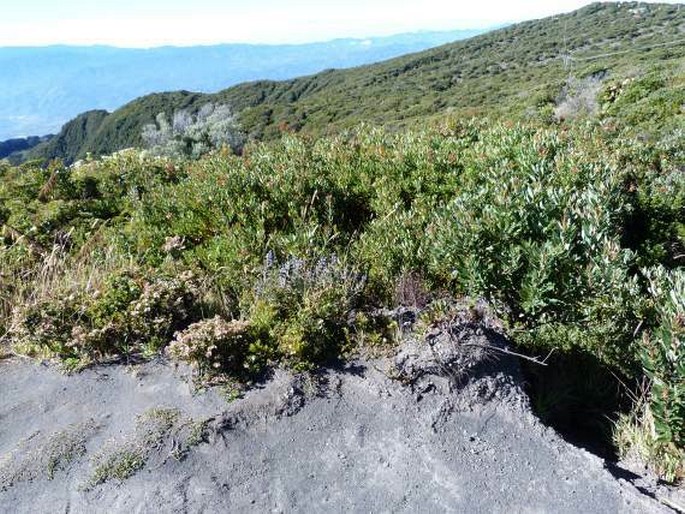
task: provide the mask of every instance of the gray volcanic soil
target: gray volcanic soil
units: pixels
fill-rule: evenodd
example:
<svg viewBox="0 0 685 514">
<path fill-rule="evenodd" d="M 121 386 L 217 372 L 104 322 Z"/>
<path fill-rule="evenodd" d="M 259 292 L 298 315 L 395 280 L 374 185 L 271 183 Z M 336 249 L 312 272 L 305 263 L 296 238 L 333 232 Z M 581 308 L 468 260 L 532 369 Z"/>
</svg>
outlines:
<svg viewBox="0 0 685 514">
<path fill-rule="evenodd" d="M 672 512 L 625 481 L 613 478 L 599 458 L 569 444 L 535 418 L 524 393 L 516 359 L 486 346 L 504 348 L 507 342 L 492 329 L 463 324 L 430 334 L 424 341 L 409 340 L 390 357 L 362 358 L 343 367 L 309 375 L 296 375 L 280 370 L 239 399 L 229 401 L 217 388 L 194 393 L 188 370 L 160 360 L 134 366 L 104 366 L 66 377 L 53 367 L 13 358 L 0 363 L 0 511 L 9 513 L 180 512 L 596 512 Z"/>
</svg>

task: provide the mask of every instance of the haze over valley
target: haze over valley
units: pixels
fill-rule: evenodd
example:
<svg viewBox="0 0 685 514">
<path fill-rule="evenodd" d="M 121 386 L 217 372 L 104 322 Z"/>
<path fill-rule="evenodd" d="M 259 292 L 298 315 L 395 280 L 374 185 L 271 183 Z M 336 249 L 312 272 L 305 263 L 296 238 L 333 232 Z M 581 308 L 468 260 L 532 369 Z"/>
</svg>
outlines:
<svg viewBox="0 0 685 514">
<path fill-rule="evenodd" d="M 97 109 L 113 110 L 138 97 L 149 93 L 178 90 L 214 92 L 235 84 L 262 79 L 282 80 L 313 73 L 329 68 L 344 68 L 371 63 L 436 46 L 482 33 L 486 29 L 474 29 L 436 32 L 424 32 L 359 39 L 341 39 L 320 43 L 279 45 L 232 44 L 211 46 L 167 47 L 140 49 L 98 46 L 0 47 L 0 141 L 12 138 L 44 135 L 57 132 L 65 122 L 82 112 Z"/>
</svg>

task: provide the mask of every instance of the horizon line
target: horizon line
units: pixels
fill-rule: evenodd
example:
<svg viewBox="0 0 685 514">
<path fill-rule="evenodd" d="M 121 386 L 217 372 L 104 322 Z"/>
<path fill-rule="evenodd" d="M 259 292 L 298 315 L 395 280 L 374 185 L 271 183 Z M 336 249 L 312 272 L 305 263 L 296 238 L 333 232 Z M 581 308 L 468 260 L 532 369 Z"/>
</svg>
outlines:
<svg viewBox="0 0 685 514">
<path fill-rule="evenodd" d="M 90 44 L 76 43 L 63 43 L 59 42 L 43 44 L 16 44 L 0 45 L 0 49 L 38 49 L 61 48 L 74 48 L 93 49 L 97 48 L 121 50 L 149 50 L 171 48 L 194 48 L 228 46 L 267 47 L 302 46 L 333 43 L 343 41 L 357 41 L 362 42 L 372 40 L 382 40 L 406 35 L 437 34 L 445 34 L 461 32 L 481 32 L 478 35 L 510 26 L 518 22 L 511 21 L 490 25 L 474 26 L 466 28 L 442 29 L 420 29 L 412 31 L 403 31 L 385 35 L 349 36 L 333 37 L 329 39 L 319 39 L 301 42 L 285 42 L 281 43 L 269 42 L 228 41 L 224 42 L 202 42 L 186 44 L 182 43 L 176 44 L 172 43 L 146 46 L 138 45 L 121 45 L 105 43 L 94 43 Z"/>
</svg>

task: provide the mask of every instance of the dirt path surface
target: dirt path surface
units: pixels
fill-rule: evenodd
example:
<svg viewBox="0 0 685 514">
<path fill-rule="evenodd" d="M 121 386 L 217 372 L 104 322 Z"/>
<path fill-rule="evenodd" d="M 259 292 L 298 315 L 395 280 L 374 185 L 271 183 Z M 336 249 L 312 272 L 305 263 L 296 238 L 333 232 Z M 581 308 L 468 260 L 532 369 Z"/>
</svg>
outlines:
<svg viewBox="0 0 685 514">
<path fill-rule="evenodd" d="M 68 377 L 53 367 L 11 358 L 0 363 L 0 511 L 9 513 L 184 512 L 525 512 L 630 513 L 673 512 L 607 471 L 602 460 L 567 443 L 532 416 L 515 360 L 482 347 L 504 345 L 497 336 L 475 328 L 457 339 L 438 337 L 423 343 L 409 343 L 391 357 L 359 360 L 336 370 L 298 377 L 281 370 L 241 398 L 230 401 L 217 390 L 193 392 L 187 372 L 161 360 L 132 367 L 120 366 L 99 367 Z"/>
</svg>

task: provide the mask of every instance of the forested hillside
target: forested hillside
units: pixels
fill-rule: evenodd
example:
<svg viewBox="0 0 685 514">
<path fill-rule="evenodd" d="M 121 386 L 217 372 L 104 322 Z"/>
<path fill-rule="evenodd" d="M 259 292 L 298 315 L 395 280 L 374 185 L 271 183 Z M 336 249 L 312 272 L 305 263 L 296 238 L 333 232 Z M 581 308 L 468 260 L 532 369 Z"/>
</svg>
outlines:
<svg viewBox="0 0 685 514">
<path fill-rule="evenodd" d="M 569 14 L 522 23 L 463 41 L 380 63 L 347 70 L 333 70 L 284 82 L 263 81 L 239 85 L 212 95 L 183 92 L 150 95 L 136 100 L 109 115 L 83 138 L 71 140 L 66 147 L 58 140 L 43 146 L 32 154 L 36 157 L 61 158 L 83 157 L 86 153 L 107 154 L 122 148 L 142 145 L 141 130 L 162 111 L 169 115 L 182 108 L 196 109 L 205 103 L 226 104 L 233 109 L 243 130 L 249 138 L 260 140 L 277 138 L 286 130 L 316 135 L 329 134 L 361 122 L 397 126 L 407 125 L 447 114 L 453 115 L 528 120 L 551 120 L 558 106 L 568 99 L 593 98 L 599 90 L 610 86 L 631 88 L 624 108 L 607 113 L 630 123 L 649 124 L 654 116 L 645 114 L 655 107 L 658 115 L 668 116 L 676 127 L 683 119 L 680 110 L 685 94 L 682 66 L 685 55 L 685 11 L 677 5 L 632 3 L 594 4 Z M 596 103 L 576 102 L 582 110 L 600 113 L 604 97 L 599 97 Z"/>
<path fill-rule="evenodd" d="M 14 154 L 15 157 L 19 158 L 22 153 L 34 147 L 40 143 L 45 142 L 53 136 L 51 134 L 46 136 L 32 136 L 24 138 L 16 138 L 7 140 L 0 142 L 0 159 L 6 158 Z"/>
<path fill-rule="evenodd" d="M 4 92 L 0 99 L 0 140 L 30 134 L 45 134 L 58 131 L 61 125 L 83 111 L 99 109 L 113 110 L 142 95 L 182 88 L 205 92 L 213 92 L 251 80 L 267 78 L 274 80 L 288 79 L 333 67 L 341 68 L 370 63 L 433 47 L 484 32 L 484 30 L 422 32 L 364 39 L 341 39 L 319 43 L 280 45 L 229 44 L 208 46 L 140 48 L 119 48 L 103 46 L 0 47 L 0 90 Z"/>
</svg>

